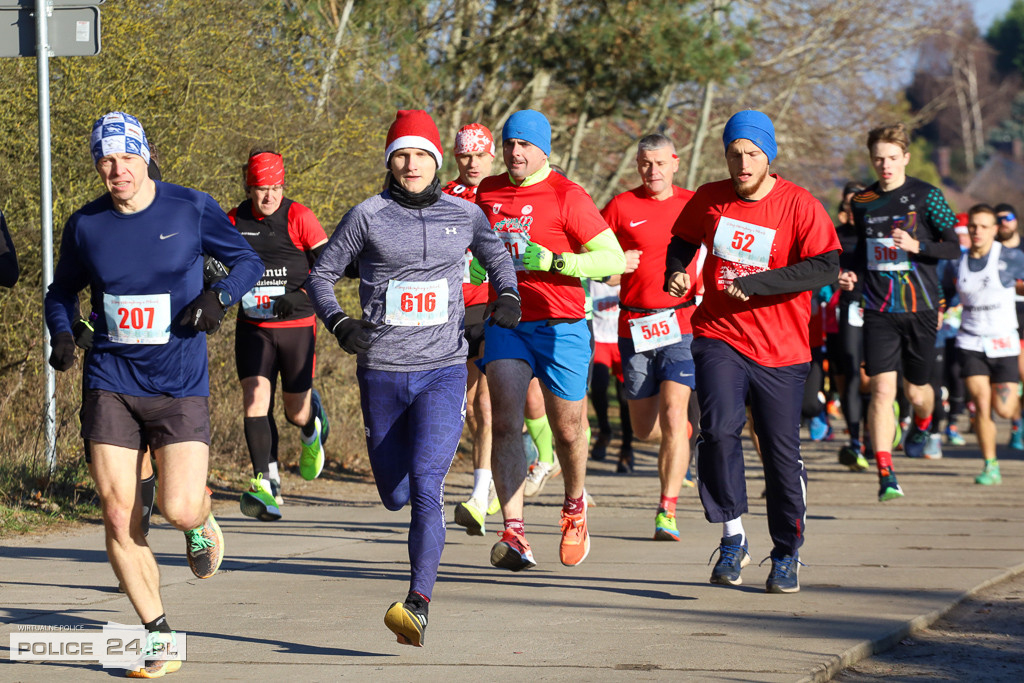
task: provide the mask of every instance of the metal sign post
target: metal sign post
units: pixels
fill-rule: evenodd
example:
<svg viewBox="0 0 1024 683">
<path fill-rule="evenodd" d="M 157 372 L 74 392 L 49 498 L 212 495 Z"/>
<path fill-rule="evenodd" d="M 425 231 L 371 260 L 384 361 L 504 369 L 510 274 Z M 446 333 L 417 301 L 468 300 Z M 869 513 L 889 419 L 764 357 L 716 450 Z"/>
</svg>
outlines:
<svg viewBox="0 0 1024 683">
<path fill-rule="evenodd" d="M 105 0 L 0 0 L 0 57 L 36 56 L 37 66 L 40 184 L 41 246 L 42 260 L 42 294 L 44 298 L 53 279 L 53 239 L 49 64 L 50 56 L 82 56 L 99 54 L 100 48 L 100 14 L 98 6 Z M 56 470 L 56 388 L 55 373 L 47 361 L 51 352 L 51 339 L 44 320 L 43 327 L 44 349 L 45 395 L 44 423 L 46 435 L 45 453 L 50 476 Z"/>
</svg>

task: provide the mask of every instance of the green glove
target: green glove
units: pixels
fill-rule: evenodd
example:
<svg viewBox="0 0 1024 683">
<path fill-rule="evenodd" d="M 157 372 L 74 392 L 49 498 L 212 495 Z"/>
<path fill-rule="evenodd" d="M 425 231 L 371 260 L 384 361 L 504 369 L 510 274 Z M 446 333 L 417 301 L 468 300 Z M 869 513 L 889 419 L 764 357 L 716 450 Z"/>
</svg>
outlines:
<svg viewBox="0 0 1024 683">
<path fill-rule="evenodd" d="M 487 279 L 487 273 L 485 268 L 478 258 L 473 258 L 470 264 L 469 273 L 470 271 L 470 282 L 474 285 L 480 285 Z"/>
<path fill-rule="evenodd" d="M 553 260 L 553 253 L 545 248 L 530 241 L 523 255 L 523 262 L 524 266 L 527 270 L 542 271 L 550 271 Z"/>
</svg>

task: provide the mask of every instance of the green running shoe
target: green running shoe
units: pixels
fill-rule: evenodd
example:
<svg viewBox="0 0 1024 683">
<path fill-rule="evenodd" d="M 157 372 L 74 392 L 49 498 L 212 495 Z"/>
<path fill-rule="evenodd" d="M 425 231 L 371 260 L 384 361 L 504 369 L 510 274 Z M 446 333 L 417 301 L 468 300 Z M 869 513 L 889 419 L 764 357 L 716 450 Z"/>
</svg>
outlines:
<svg viewBox="0 0 1024 683">
<path fill-rule="evenodd" d="M 314 480 L 321 474 L 324 464 L 325 456 L 321 438 L 321 422 L 318 416 L 315 420 L 315 430 L 314 439 L 312 443 L 307 444 L 303 442 L 300 458 L 300 473 L 303 478 L 307 480 Z"/>
<path fill-rule="evenodd" d="M 895 429 L 893 444 L 893 450 L 897 449 L 901 444 L 903 435 L 901 425 L 899 403 L 894 400 L 893 406 Z"/>
<path fill-rule="evenodd" d="M 468 535 L 475 536 L 483 536 L 485 533 L 485 512 L 482 505 L 476 500 L 471 498 L 465 502 L 456 505 L 454 513 L 454 519 L 455 523 L 465 528 Z"/>
<path fill-rule="evenodd" d="M 663 541 L 679 541 L 680 537 L 675 516 L 668 513 L 662 510 L 659 510 L 656 517 L 656 527 L 654 535 L 654 540 Z"/>
<path fill-rule="evenodd" d="M 270 480 L 264 479 L 261 472 L 256 477 L 250 480 L 250 489 L 242 494 L 240 500 L 240 509 L 244 515 L 264 521 L 275 521 L 282 517 L 279 505 L 274 496 Z"/>
<path fill-rule="evenodd" d="M 905 497 L 905 495 L 900 487 L 894 474 L 889 473 L 888 475 L 880 476 L 880 488 L 878 496 L 879 501 L 883 502 Z"/>
<path fill-rule="evenodd" d="M 985 460 L 984 471 L 975 478 L 975 483 L 983 485 L 998 485 L 1002 482 L 998 460 Z"/>
</svg>

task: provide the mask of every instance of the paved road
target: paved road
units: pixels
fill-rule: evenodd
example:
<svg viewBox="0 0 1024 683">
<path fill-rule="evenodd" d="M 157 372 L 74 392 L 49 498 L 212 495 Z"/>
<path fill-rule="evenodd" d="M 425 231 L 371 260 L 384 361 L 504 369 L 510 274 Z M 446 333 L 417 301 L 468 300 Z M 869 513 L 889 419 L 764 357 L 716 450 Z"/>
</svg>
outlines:
<svg viewBox="0 0 1024 683">
<path fill-rule="evenodd" d="M 836 464 L 837 444 L 806 444 L 803 453 L 810 473 L 808 535 L 802 554 L 801 593 L 769 596 L 762 591 L 770 564 L 756 565 L 770 551 L 757 459 L 747 457 L 752 512 L 745 519 L 754 562 L 743 573 L 745 584 L 737 589 L 710 585 L 708 558 L 717 546 L 721 527 L 706 523 L 694 490 L 683 491 L 679 512 L 682 543 L 651 542 L 657 487 L 654 448 L 641 448 L 634 476 L 614 475 L 612 463 L 592 463 L 587 486 L 599 505 L 591 510 L 592 552 L 582 566 L 565 568 L 557 560 L 560 478 L 553 481 L 527 510 L 527 529 L 539 567 L 516 575 L 488 565 L 488 551 L 497 536 L 469 537 L 451 523 L 424 649 L 399 646 L 382 622 L 388 604 L 405 596 L 407 511 L 390 513 L 377 503 L 373 486 L 351 481 L 286 481 L 286 519 L 268 525 L 242 517 L 234 503 L 225 503 L 219 515 L 229 553 L 217 577 L 196 581 L 184 563 L 182 535 L 159 522 L 149 537 L 161 564 L 164 601 L 172 627 L 188 633 L 188 660 L 172 680 L 339 680 L 490 680 L 511 679 L 821 681 L 840 667 L 904 636 L 912 625 L 925 626 L 975 588 L 1024 569 L 1024 510 L 1019 503 L 1024 457 L 1000 449 L 1004 485 L 987 488 L 972 484 L 981 462 L 972 448 L 949 449 L 943 461 L 914 461 L 898 456 L 895 465 L 908 498 L 880 505 L 874 473 L 850 473 Z M 100 529 L 93 525 L 70 534 L 18 540 L 0 546 L 0 680 L 38 681 L 102 679 L 115 673 L 96 664 L 10 663 L 7 634 L 30 625 L 77 625 L 96 631 L 106 622 L 138 623 L 126 598 L 115 591 Z M 454 471 L 449 477 L 448 508 L 469 493 L 471 473 Z"/>
</svg>

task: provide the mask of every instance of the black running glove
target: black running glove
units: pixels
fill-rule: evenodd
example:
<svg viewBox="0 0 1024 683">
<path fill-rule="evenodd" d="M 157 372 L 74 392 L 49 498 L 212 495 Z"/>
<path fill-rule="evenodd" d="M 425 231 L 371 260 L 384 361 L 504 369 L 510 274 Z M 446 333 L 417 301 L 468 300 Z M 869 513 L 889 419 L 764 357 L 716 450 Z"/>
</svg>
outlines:
<svg viewBox="0 0 1024 683">
<path fill-rule="evenodd" d="M 281 296 L 274 301 L 273 312 L 275 317 L 284 318 L 289 316 L 309 298 L 303 290 L 297 290 Z"/>
<path fill-rule="evenodd" d="M 90 350 L 93 344 L 94 338 L 94 329 L 89 321 L 80 318 L 72 327 L 72 331 L 75 345 L 86 351 Z"/>
<path fill-rule="evenodd" d="M 485 313 L 491 313 L 487 324 L 492 325 L 496 324 L 503 328 L 510 329 L 517 326 L 521 318 L 521 304 L 519 296 L 513 288 L 504 288 L 496 300 L 489 305 Z"/>
<path fill-rule="evenodd" d="M 51 342 L 52 351 L 49 360 L 49 364 L 55 369 L 62 372 L 71 368 L 75 360 L 75 351 L 76 347 L 73 335 L 69 332 L 60 332 L 52 337 Z"/>
<path fill-rule="evenodd" d="M 375 330 L 377 326 L 365 320 L 351 318 L 343 313 L 338 313 L 330 320 L 330 329 L 337 339 L 341 348 L 350 354 L 364 353 L 370 348 L 370 333 Z"/>
<path fill-rule="evenodd" d="M 225 310 L 219 300 L 217 293 L 211 290 L 205 290 L 185 308 L 185 312 L 179 323 L 184 326 L 190 326 L 199 332 L 212 332 L 218 329 L 224 316 Z"/>
</svg>

